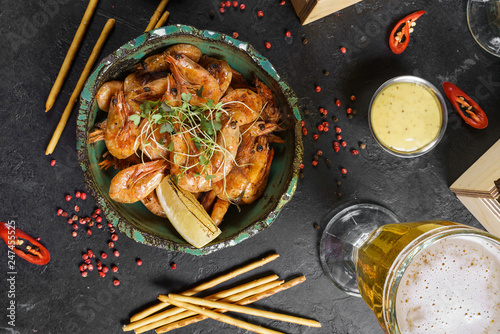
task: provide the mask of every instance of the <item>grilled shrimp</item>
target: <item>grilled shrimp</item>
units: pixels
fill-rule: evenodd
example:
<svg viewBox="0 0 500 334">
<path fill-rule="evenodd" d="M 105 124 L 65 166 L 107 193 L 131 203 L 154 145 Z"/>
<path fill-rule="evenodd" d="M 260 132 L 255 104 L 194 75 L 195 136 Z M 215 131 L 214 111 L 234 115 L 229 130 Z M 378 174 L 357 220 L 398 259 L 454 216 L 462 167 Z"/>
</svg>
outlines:
<svg viewBox="0 0 500 334">
<path fill-rule="evenodd" d="M 162 98 L 162 101 L 167 102 L 170 106 L 177 107 L 181 105 L 182 103 L 177 90 L 177 84 L 174 78 L 170 73 L 167 77 L 167 88 Z"/>
<path fill-rule="evenodd" d="M 211 190 L 214 183 L 224 178 L 230 172 L 234 165 L 235 158 L 238 148 L 240 134 L 237 122 L 229 119 L 218 132 L 217 137 L 217 144 L 218 148 L 211 157 L 204 157 L 209 160 L 207 165 L 200 163 L 200 153 L 193 155 L 188 158 L 188 164 L 191 168 L 183 170 L 172 167 L 172 172 L 178 176 L 178 186 L 190 192 L 205 192 Z"/>
<path fill-rule="evenodd" d="M 170 164 L 164 160 L 157 160 L 155 161 L 134 165 L 119 172 L 111 181 L 109 192 L 110 197 L 114 200 L 121 203 L 134 203 L 148 196 L 159 185 L 163 178 L 165 170 Z"/>
<path fill-rule="evenodd" d="M 249 89 L 235 89 L 230 93 L 225 95 L 221 100 L 223 107 L 233 119 L 237 121 L 240 126 L 250 123 L 259 117 L 263 104 L 262 97 Z"/>
<path fill-rule="evenodd" d="M 232 68 L 231 67 L 232 77 L 230 84 L 230 87 L 234 88 L 232 89 L 245 88 L 250 88 L 250 84 L 249 83 L 243 75 L 239 72 Z"/>
<path fill-rule="evenodd" d="M 165 148 L 171 141 L 169 132 L 160 133 L 161 125 L 157 124 L 151 124 L 147 118 L 144 118 L 139 126 L 140 130 L 140 149 L 150 160 L 167 159 L 169 158 L 169 151 Z"/>
<path fill-rule="evenodd" d="M 225 215 L 231 203 L 228 201 L 223 200 L 219 198 L 218 197 L 213 206 L 213 208 L 211 214 L 211 218 L 215 225 L 217 226 L 221 224 L 223 220 L 224 215 Z"/>
<path fill-rule="evenodd" d="M 130 107 L 125 101 L 123 92 L 119 92 L 112 98 L 108 114 L 106 125 L 104 132 L 104 139 L 109 152 L 115 157 L 119 159 L 124 159 L 135 153 L 138 147 L 139 142 L 137 140 L 139 133 L 139 128 L 128 118 L 134 113 Z"/>
<path fill-rule="evenodd" d="M 200 65 L 206 69 L 207 69 L 210 74 L 218 81 L 222 95 L 226 92 L 231 82 L 232 78 L 232 71 L 227 61 L 214 58 L 203 55 L 200 60 Z"/>
<path fill-rule="evenodd" d="M 169 63 L 165 60 L 165 55 L 168 54 L 175 56 L 176 55 L 183 55 L 197 63 L 202 55 L 201 51 L 195 46 L 190 44 L 177 44 L 168 48 L 162 53 L 153 55 L 145 59 L 137 68 L 139 74 L 150 73 L 162 71 L 167 71 L 169 68 Z"/>
<path fill-rule="evenodd" d="M 209 98 L 216 103 L 220 100 L 222 93 L 220 89 L 218 81 L 205 69 L 201 66 L 182 54 L 172 56 L 168 54 L 165 57 L 170 66 L 172 72 L 178 87 L 178 93 L 191 93 L 193 98 L 189 101 L 193 105 L 200 105 L 206 103 Z M 202 89 L 200 98 L 196 91 Z"/>
<path fill-rule="evenodd" d="M 167 218 L 167 216 L 159 202 L 155 189 L 152 192 L 145 197 L 141 199 L 141 201 L 146 207 L 149 211 L 158 216 L 165 218 Z"/>
<path fill-rule="evenodd" d="M 276 103 L 274 95 L 268 86 L 267 86 L 256 77 L 255 76 L 254 81 L 257 92 L 261 97 L 264 105 L 264 109 L 262 114 L 262 118 L 267 121 L 275 123 L 279 123 L 281 116 L 281 112 Z"/>
<path fill-rule="evenodd" d="M 123 91 L 124 83 L 123 81 L 110 81 L 103 84 L 99 89 L 96 94 L 96 100 L 100 109 L 107 112 L 109 109 L 110 103 L 113 96 L 120 91 Z"/>
</svg>

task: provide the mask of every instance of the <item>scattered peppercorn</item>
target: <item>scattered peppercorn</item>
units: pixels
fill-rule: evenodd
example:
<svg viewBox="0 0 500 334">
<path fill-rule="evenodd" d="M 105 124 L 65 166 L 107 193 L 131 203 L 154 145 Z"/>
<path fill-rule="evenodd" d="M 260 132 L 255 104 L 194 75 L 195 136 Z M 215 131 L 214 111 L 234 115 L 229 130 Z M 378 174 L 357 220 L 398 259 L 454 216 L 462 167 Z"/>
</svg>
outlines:
<svg viewBox="0 0 500 334">
<path fill-rule="evenodd" d="M 291 32 L 287 30 L 285 33 L 286 38 L 287 37 L 291 37 Z"/>
<path fill-rule="evenodd" d="M 91 258 L 95 257 L 93 252 L 90 248 L 87 252 L 88 257 Z"/>
<path fill-rule="evenodd" d="M 347 50 L 345 47 L 341 47 L 340 50 L 341 52 L 345 54 Z"/>
<path fill-rule="evenodd" d="M 110 242 L 109 241 L 108 246 L 110 249 L 114 247 L 114 242 Z"/>
<path fill-rule="evenodd" d="M 327 167 L 330 167 L 332 164 L 331 160 L 329 160 L 328 158 L 325 160 Z"/>
<path fill-rule="evenodd" d="M 110 233 L 115 233 L 115 228 L 114 227 L 110 227 L 109 229 Z"/>
<path fill-rule="evenodd" d="M 212 10 L 210 10 L 209 13 L 210 18 L 213 18 L 215 16 L 215 12 Z"/>
<path fill-rule="evenodd" d="M 143 264 L 142 260 L 138 259 L 137 258 L 136 263 L 139 267 L 140 266 Z"/>
<path fill-rule="evenodd" d="M 340 149 L 339 146 L 334 146 L 333 148 L 336 153 L 338 153 Z"/>
<path fill-rule="evenodd" d="M 317 160 L 313 160 L 312 163 L 313 166 L 317 166 L 318 165 L 318 161 Z"/>
<path fill-rule="evenodd" d="M 335 130 L 337 134 L 340 134 L 342 131 L 340 127 L 335 127 Z"/>
<path fill-rule="evenodd" d="M 271 43 L 269 42 L 265 42 L 265 47 L 268 49 L 272 48 L 271 47 Z"/>
<path fill-rule="evenodd" d="M 114 250 L 113 253 L 113 254 L 115 257 L 119 257 L 120 255 L 119 251 L 118 250 Z"/>
<path fill-rule="evenodd" d="M 307 130 L 304 126 L 302 129 L 302 132 L 305 137 L 306 135 L 307 137 Z"/>
<path fill-rule="evenodd" d="M 319 136 L 318 134 L 314 134 L 313 137 L 314 140 L 316 140 L 320 137 Z"/>
<path fill-rule="evenodd" d="M 102 221 L 102 217 L 100 216 L 98 216 L 94 219 L 96 219 L 96 222 L 101 223 Z"/>
<path fill-rule="evenodd" d="M 307 45 L 308 43 L 308 39 L 307 38 L 303 38 L 302 41 L 303 45 Z"/>
<path fill-rule="evenodd" d="M 111 270 L 116 273 L 118 271 L 118 267 L 115 265 L 111 265 Z"/>
<path fill-rule="evenodd" d="M 304 173 L 302 172 L 300 172 L 299 175 L 300 178 L 304 178 Z"/>
<path fill-rule="evenodd" d="M 117 241 L 118 239 L 118 235 L 114 234 L 111 235 L 111 240 L 113 241 Z"/>
<path fill-rule="evenodd" d="M 342 197 L 342 193 L 341 192 L 337 192 L 337 197 L 340 198 Z"/>
<path fill-rule="evenodd" d="M 62 215 L 63 211 L 60 207 L 57 211 L 57 215 L 60 216 Z"/>
<path fill-rule="evenodd" d="M 81 196 L 81 192 L 77 191 L 75 194 L 76 199 L 77 198 L 80 198 Z"/>
<path fill-rule="evenodd" d="M 304 169 L 304 164 L 302 163 L 301 162 L 300 169 Z"/>
<path fill-rule="evenodd" d="M 360 142 L 359 145 L 360 149 L 365 149 L 366 148 L 366 144 L 364 142 Z"/>
<path fill-rule="evenodd" d="M 264 15 L 263 11 L 258 11 L 257 14 L 258 17 L 263 17 Z"/>
<path fill-rule="evenodd" d="M 176 263 L 171 263 L 170 268 L 171 266 L 171 269 L 175 270 L 177 267 Z"/>
<path fill-rule="evenodd" d="M 355 101 L 356 98 L 355 95 L 351 95 L 351 98 L 350 96 L 351 101 Z"/>
<path fill-rule="evenodd" d="M 324 127 L 321 123 L 319 126 L 318 124 L 318 129 L 319 131 L 323 131 L 324 129 Z"/>
<path fill-rule="evenodd" d="M 307 108 L 305 111 L 304 109 L 304 114 L 307 115 L 311 114 L 310 113 L 310 112 Z"/>
<path fill-rule="evenodd" d="M 86 232 L 88 235 L 92 235 L 92 231 L 89 229 L 87 229 Z"/>
<path fill-rule="evenodd" d="M 65 198 L 66 201 L 70 201 L 72 197 L 70 195 L 66 195 Z"/>
<path fill-rule="evenodd" d="M 324 69 L 323 73 L 326 77 L 327 76 L 329 75 L 329 71 L 325 70 Z"/>
<path fill-rule="evenodd" d="M 232 37 L 235 39 L 237 39 L 239 35 L 237 32 L 233 32 Z"/>
<path fill-rule="evenodd" d="M 81 194 L 81 198 L 82 200 L 86 200 L 87 196 L 87 194 L 83 192 Z"/>
<path fill-rule="evenodd" d="M 103 252 L 101 254 L 101 258 L 104 259 L 108 258 L 107 257 L 107 253 Z"/>
<path fill-rule="evenodd" d="M 323 154 L 324 153 L 320 150 L 318 150 L 316 154 L 318 156 L 322 156 Z"/>
<path fill-rule="evenodd" d="M 337 107 L 340 107 L 341 105 L 341 103 L 339 99 L 336 99 L 335 103 Z"/>
<path fill-rule="evenodd" d="M 240 9 L 243 10 L 245 9 L 245 4 L 240 4 Z"/>
<path fill-rule="evenodd" d="M 84 272 L 81 272 L 81 276 L 83 277 L 87 277 L 88 273 L 86 271 L 82 271 Z"/>
<path fill-rule="evenodd" d="M 98 215 L 101 214 L 101 209 L 100 208 L 96 208 L 94 211 L 94 213 Z"/>
<path fill-rule="evenodd" d="M 108 267 L 104 265 L 103 267 L 102 265 L 102 271 L 103 273 L 107 273 L 109 270 L 109 268 Z"/>
<path fill-rule="evenodd" d="M 342 135 L 338 134 L 336 137 L 336 138 L 338 141 L 342 140 Z"/>
<path fill-rule="evenodd" d="M 346 168 L 342 168 L 341 171 L 342 174 L 345 175 L 347 174 L 347 169 Z"/>
<path fill-rule="evenodd" d="M 83 253 L 82 255 L 82 259 L 85 260 L 87 260 L 89 257 L 87 253 Z"/>
<path fill-rule="evenodd" d="M 347 145 L 348 144 L 344 141 L 342 141 L 341 145 L 342 147 L 346 147 Z"/>
<path fill-rule="evenodd" d="M 357 110 L 356 109 L 352 109 L 352 114 L 354 114 L 354 116 L 357 112 Z"/>
<path fill-rule="evenodd" d="M 226 7 L 230 7 L 231 6 L 231 2 L 232 1 L 229 0 L 225 1 L 225 5 Z"/>
<path fill-rule="evenodd" d="M 75 231 L 72 232 L 72 237 L 76 237 L 77 236 L 77 232 Z"/>
<path fill-rule="evenodd" d="M 72 227 L 75 231 L 76 230 L 78 229 L 78 225 L 77 224 L 73 224 Z"/>
<path fill-rule="evenodd" d="M 55 158 L 54 160 L 53 158 L 50 162 L 50 166 L 55 166 L 56 162 Z"/>
<path fill-rule="evenodd" d="M 360 152 L 354 149 L 352 151 L 351 149 L 351 154 L 354 155 L 358 155 L 359 153 Z"/>
<path fill-rule="evenodd" d="M 120 281 L 117 279 L 116 278 L 113 282 L 114 286 L 119 286 L 120 285 Z"/>
<path fill-rule="evenodd" d="M 347 108 L 346 110 L 347 114 L 351 114 L 352 110 L 352 108 Z"/>
<path fill-rule="evenodd" d="M 286 1 L 285 3 L 285 0 L 282 0 L 280 3 L 281 6 L 285 5 Z"/>
<path fill-rule="evenodd" d="M 233 1 L 232 5 L 233 3 L 233 7 L 236 7 L 234 8 L 238 7 L 238 1 Z"/>
<path fill-rule="evenodd" d="M 337 186 L 341 186 L 342 182 L 339 180 L 337 180 Z"/>
<path fill-rule="evenodd" d="M 99 271 L 99 276 L 102 278 L 104 278 L 106 275 L 107 274 L 102 271 Z"/>
<path fill-rule="evenodd" d="M 332 118 L 333 122 L 336 122 L 334 123 L 338 122 L 338 118 L 334 116 Z"/>
<path fill-rule="evenodd" d="M 315 88 L 316 92 L 320 92 L 321 90 L 321 88 L 318 84 Z"/>
<path fill-rule="evenodd" d="M 97 223 L 99 224 L 96 225 L 98 229 L 102 229 L 103 225 L 102 227 L 102 224 Z"/>
<path fill-rule="evenodd" d="M 347 117 L 348 119 L 352 119 L 353 117 L 353 115 L 352 114 L 348 114 Z"/>
<path fill-rule="evenodd" d="M 317 230 L 320 228 L 318 224 L 316 223 L 314 223 L 313 226 L 314 229 Z"/>
<path fill-rule="evenodd" d="M 319 156 L 318 155 L 314 155 L 313 158 L 314 161 L 318 161 L 319 160 Z"/>
</svg>

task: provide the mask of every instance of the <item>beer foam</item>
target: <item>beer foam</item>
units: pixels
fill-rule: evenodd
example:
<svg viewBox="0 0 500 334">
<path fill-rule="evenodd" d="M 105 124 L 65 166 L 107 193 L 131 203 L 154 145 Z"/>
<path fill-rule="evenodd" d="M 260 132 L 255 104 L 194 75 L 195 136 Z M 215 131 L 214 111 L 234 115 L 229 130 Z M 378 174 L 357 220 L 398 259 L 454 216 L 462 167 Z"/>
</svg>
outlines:
<svg viewBox="0 0 500 334">
<path fill-rule="evenodd" d="M 396 299 L 396 316 L 401 333 L 451 333 L 455 334 L 486 333 L 500 333 L 500 244 L 478 235 L 456 235 L 441 239 L 418 253 L 408 266 L 404 273 L 397 290 Z"/>
</svg>

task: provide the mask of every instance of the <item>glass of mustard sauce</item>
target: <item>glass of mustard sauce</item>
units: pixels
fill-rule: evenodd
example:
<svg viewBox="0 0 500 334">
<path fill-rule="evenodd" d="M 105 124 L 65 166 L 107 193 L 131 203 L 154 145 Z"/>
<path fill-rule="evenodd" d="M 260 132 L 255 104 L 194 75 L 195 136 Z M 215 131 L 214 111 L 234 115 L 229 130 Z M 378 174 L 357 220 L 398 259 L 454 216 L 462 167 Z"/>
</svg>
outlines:
<svg viewBox="0 0 500 334">
<path fill-rule="evenodd" d="M 396 156 L 408 158 L 422 155 L 428 152 L 436 146 L 444 135 L 447 124 L 447 112 L 442 94 L 429 82 L 421 78 L 413 76 L 400 76 L 391 79 L 382 84 L 375 93 L 370 104 L 368 116 L 370 129 L 376 141 L 383 149 Z"/>
</svg>

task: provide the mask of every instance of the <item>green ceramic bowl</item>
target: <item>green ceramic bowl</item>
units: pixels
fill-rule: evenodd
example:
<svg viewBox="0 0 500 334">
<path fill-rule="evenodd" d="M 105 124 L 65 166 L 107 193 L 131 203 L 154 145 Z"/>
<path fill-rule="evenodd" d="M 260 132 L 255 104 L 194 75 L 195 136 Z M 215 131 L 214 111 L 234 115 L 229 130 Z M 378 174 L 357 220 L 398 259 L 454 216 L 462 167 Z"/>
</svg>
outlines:
<svg viewBox="0 0 500 334">
<path fill-rule="evenodd" d="M 296 188 L 303 151 L 301 132 L 300 116 L 297 106 L 297 99 L 291 89 L 282 80 L 268 60 L 262 56 L 250 45 L 214 31 L 201 31 L 189 26 L 173 25 L 148 32 L 129 42 L 107 57 L 99 64 L 86 83 L 82 93 L 77 123 L 77 146 L 79 163 L 84 172 L 86 186 L 103 212 L 108 221 L 129 237 L 141 243 L 196 255 L 204 255 L 226 247 L 233 246 L 265 229 L 275 220 L 283 206 L 290 200 Z M 267 187 L 263 195 L 251 205 L 241 206 L 240 212 L 232 205 L 220 227 L 222 231 L 218 238 L 203 248 L 197 249 L 186 242 L 167 220 L 153 215 L 141 203 L 127 204 L 118 203 L 110 199 L 108 192 L 111 179 L 118 172 L 114 170 L 101 170 L 97 165 L 106 149 L 103 141 L 90 145 L 87 140 L 88 134 L 94 123 L 106 119 L 106 113 L 100 111 L 94 98 L 96 92 L 103 83 L 113 79 L 123 79 L 140 60 L 151 54 L 158 53 L 167 47 L 179 43 L 187 43 L 195 45 L 205 54 L 227 60 L 230 65 L 249 79 L 256 76 L 274 92 L 289 128 L 281 134 L 287 144 L 273 145 L 275 153 Z"/>
</svg>

